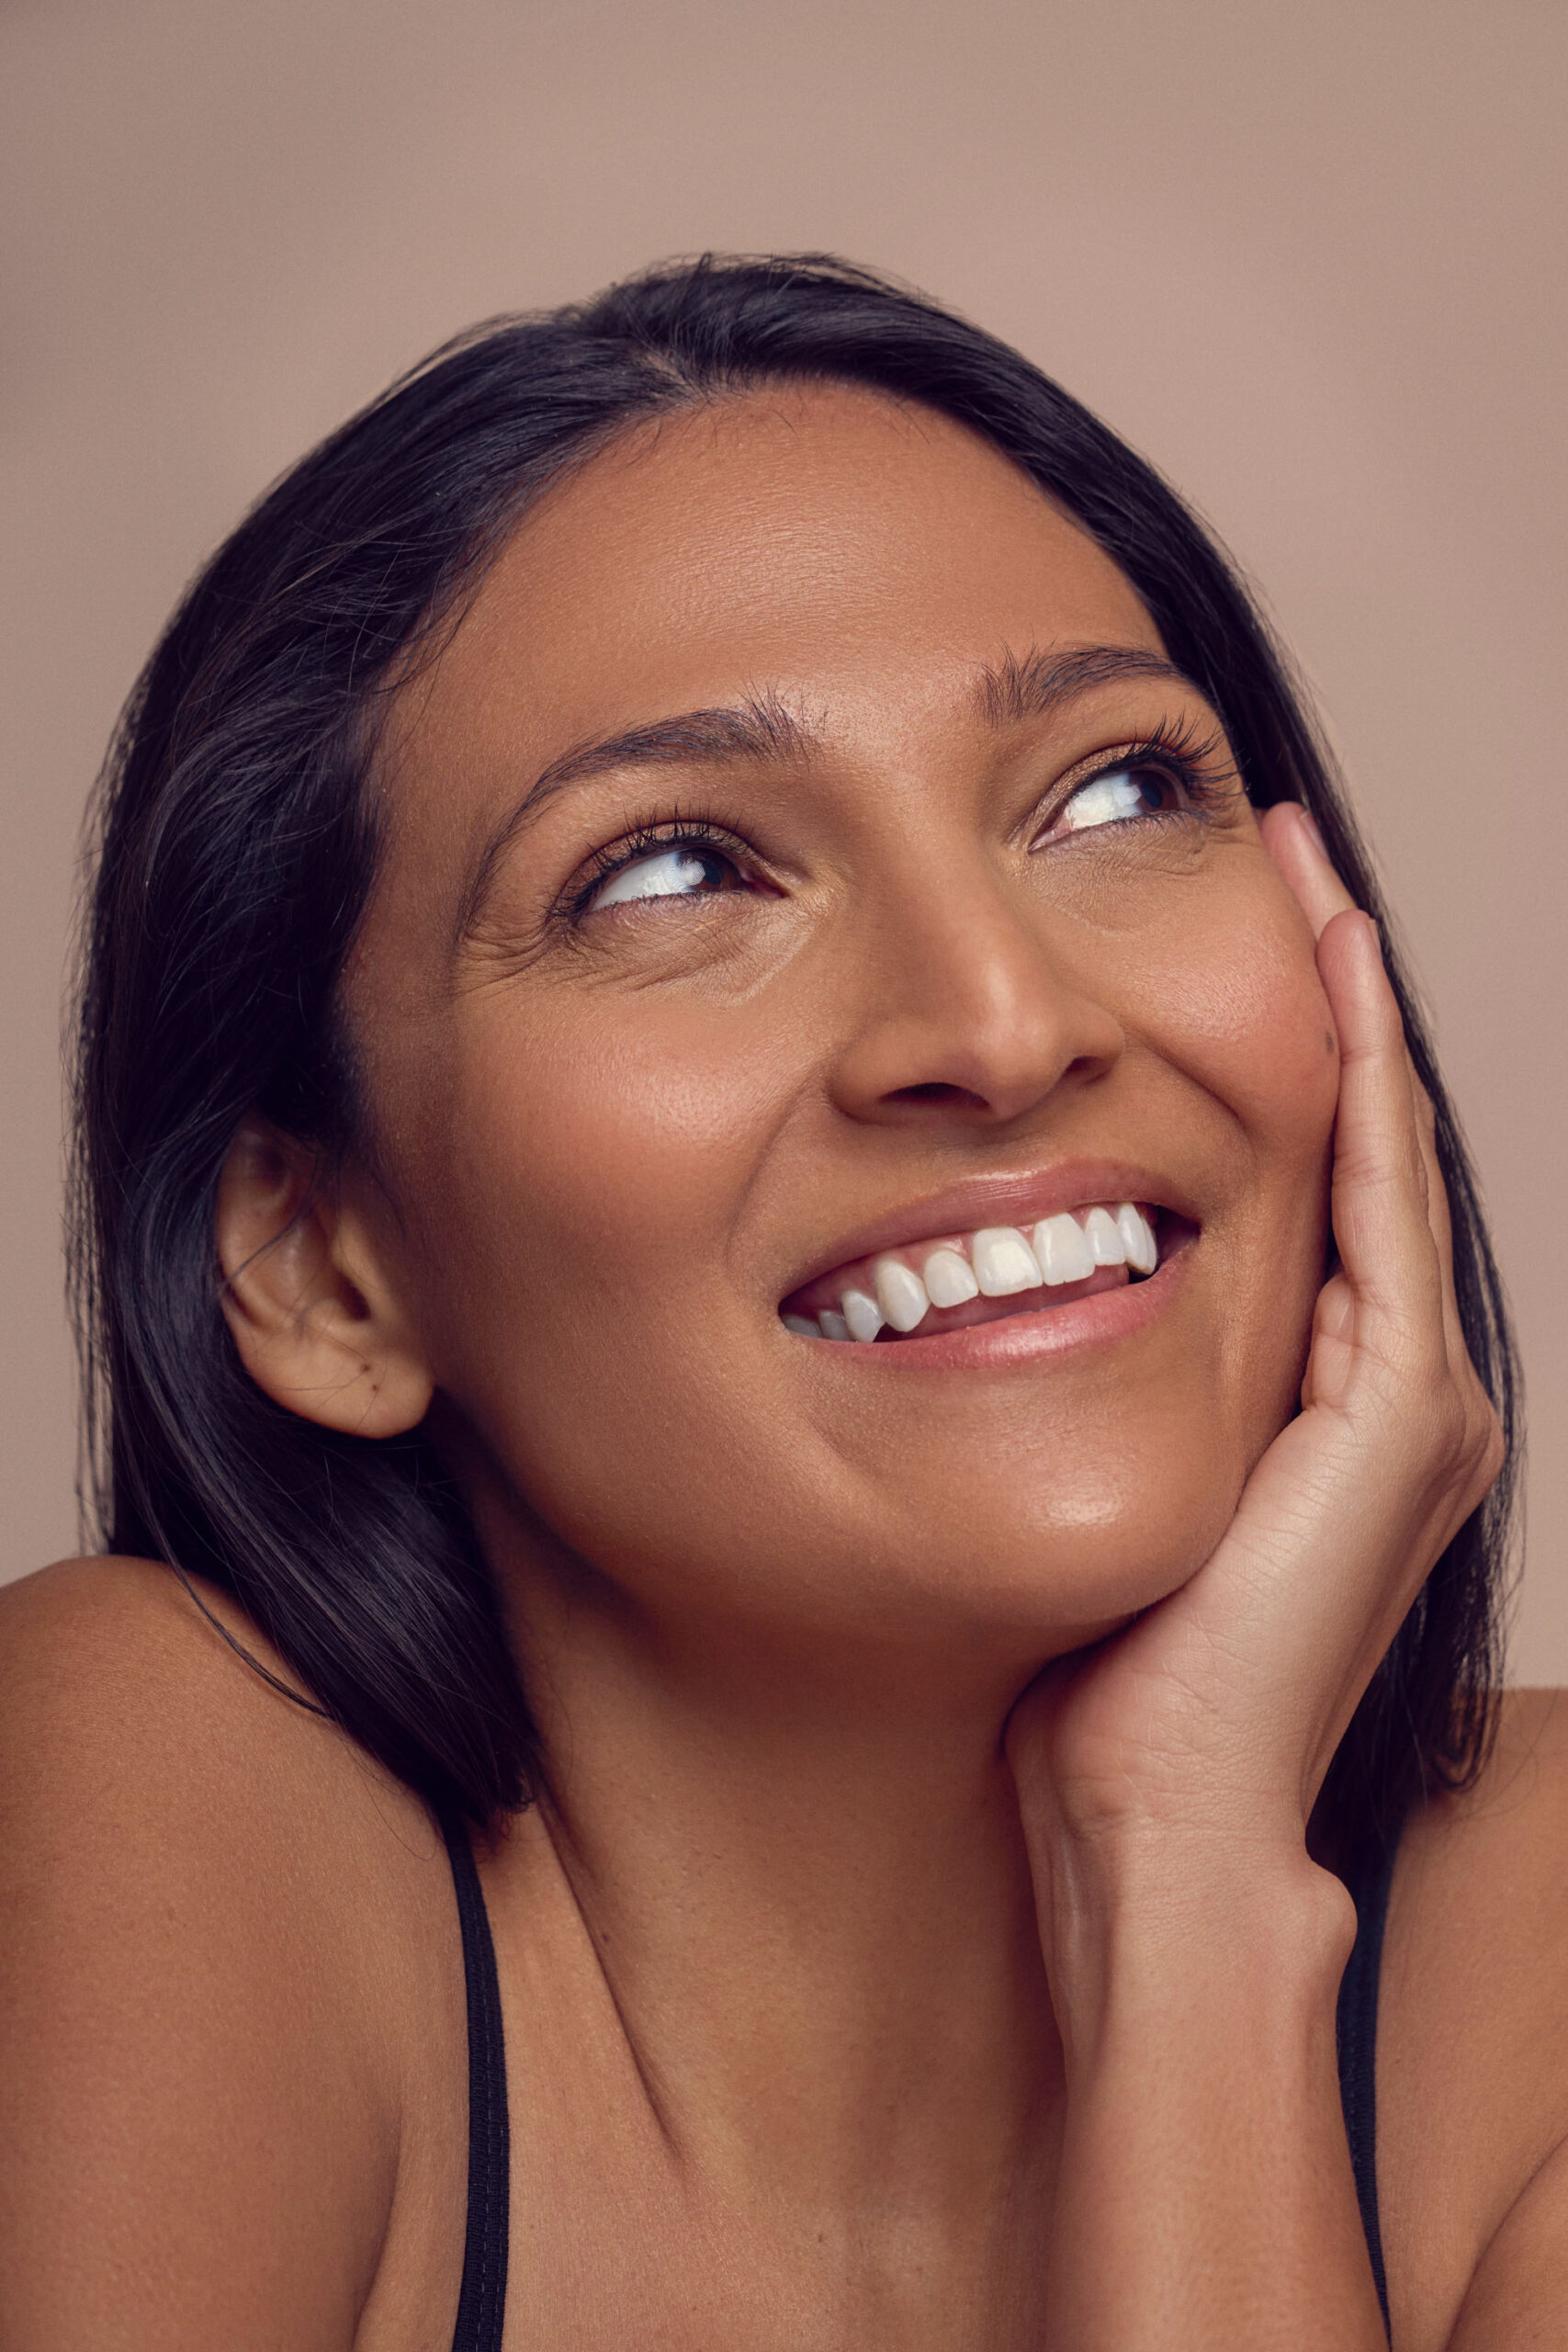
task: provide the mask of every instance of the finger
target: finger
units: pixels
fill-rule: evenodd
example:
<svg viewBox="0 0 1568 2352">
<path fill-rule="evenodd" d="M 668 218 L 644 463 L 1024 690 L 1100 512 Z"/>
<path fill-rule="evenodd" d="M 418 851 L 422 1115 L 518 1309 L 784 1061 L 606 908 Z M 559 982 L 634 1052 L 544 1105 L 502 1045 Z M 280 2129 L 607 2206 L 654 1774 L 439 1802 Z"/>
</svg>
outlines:
<svg viewBox="0 0 1568 2352">
<path fill-rule="evenodd" d="M 1451 1216 L 1437 1150 L 1435 1109 L 1430 1097 L 1411 1063 L 1410 1077 L 1417 1142 L 1425 1186 L 1427 1219 L 1438 1255 L 1442 1291 L 1444 1338 L 1450 1368 L 1457 1374 L 1469 1363 L 1454 1291 Z"/>
<path fill-rule="evenodd" d="M 1450 1288 L 1452 1280 L 1452 1231 L 1450 1209 L 1438 1153 L 1435 1106 L 1407 1055 L 1416 1136 L 1427 1195 L 1428 1221 L 1445 1277 Z"/>
<path fill-rule="evenodd" d="M 1317 944 L 1319 969 L 1340 1036 L 1341 1066 L 1330 1210 L 1340 1261 L 1358 1295 L 1404 1320 L 1430 1318 L 1432 1340 L 1437 1341 L 1443 1301 L 1438 1244 L 1430 1218 L 1428 1183 L 1400 1012 L 1384 971 L 1375 926 L 1366 915 L 1353 910 L 1336 912 L 1325 924 Z"/>
<path fill-rule="evenodd" d="M 1429 1301 L 1435 1252 L 1443 1351 L 1450 1374 L 1482 1396 L 1460 1319 L 1453 1280 L 1451 1220 L 1437 1153 L 1433 1106 L 1410 1061 L 1398 1012 L 1373 931 L 1371 936 L 1377 970 L 1371 992 L 1381 1007 L 1380 1025 L 1386 1046 L 1396 1026 L 1408 1115 L 1404 1115 L 1386 1063 L 1382 1073 L 1391 1083 L 1368 1093 L 1363 1063 L 1343 1087 L 1337 1131 L 1336 1235 L 1345 1257 L 1341 1229 L 1366 1225 L 1371 1193 L 1344 1182 L 1353 1171 L 1358 1146 L 1364 1147 L 1372 1130 L 1357 1114 L 1381 1094 L 1385 1138 L 1392 1150 L 1388 1172 L 1407 1162 L 1413 1140 L 1416 1195 L 1425 1220 L 1431 1250 L 1425 1250 L 1408 1215 L 1394 1217 L 1408 1250 L 1406 1271 L 1417 1286 L 1415 1294 L 1402 1293 L 1412 1306 L 1418 1295 Z M 1321 945 L 1329 925 L 1355 904 L 1328 858 L 1314 819 L 1299 803 L 1281 803 L 1263 812 L 1259 829 L 1268 853 L 1301 906 Z M 1398 1250 L 1390 1257 L 1388 1236 L 1375 1242 L 1382 1276 L 1400 1293 Z M 1338 1023 L 1338 999 L 1326 971 L 1324 981 Z M 1330 944 L 1328 961 L 1335 965 L 1337 951 Z"/>
<path fill-rule="evenodd" d="M 1416 1103 L 1417 1136 L 1427 1174 L 1428 1219 L 1439 1260 L 1444 1340 L 1450 1373 L 1465 1401 L 1467 1411 L 1481 1427 L 1495 1416 L 1472 1359 L 1459 1312 L 1454 1279 L 1451 1212 L 1437 1151 L 1435 1109 L 1430 1097 L 1412 1067 L 1411 1082 Z"/>
<path fill-rule="evenodd" d="M 1314 822 L 1303 807 L 1292 802 L 1278 804 L 1264 811 L 1259 820 L 1259 830 L 1266 850 L 1304 912 L 1315 937 L 1320 937 L 1331 918 L 1356 904 L 1326 855 Z"/>
</svg>

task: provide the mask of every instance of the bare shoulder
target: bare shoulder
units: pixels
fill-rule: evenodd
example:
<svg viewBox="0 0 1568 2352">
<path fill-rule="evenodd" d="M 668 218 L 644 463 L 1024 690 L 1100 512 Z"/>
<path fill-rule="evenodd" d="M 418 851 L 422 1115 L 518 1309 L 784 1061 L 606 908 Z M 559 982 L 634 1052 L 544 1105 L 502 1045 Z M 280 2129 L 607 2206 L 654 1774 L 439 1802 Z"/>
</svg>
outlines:
<svg viewBox="0 0 1568 2352">
<path fill-rule="evenodd" d="M 1485 1979 L 1488 2008 L 1529 1997 L 1568 1973 L 1568 1690 L 1528 1690 L 1505 1694 L 1493 1748 L 1473 1787 L 1430 1805 L 1406 1826 L 1398 1865 L 1396 1951 L 1407 1941 L 1435 1967 L 1440 1951 L 1442 1979 Z"/>
<path fill-rule="evenodd" d="M 280 1661 L 233 1602 L 202 1580 L 186 1587 L 167 1566 L 147 1559 L 96 1555 L 62 1560 L 0 1588 L 0 1671 L 10 1704 L 39 1712 L 33 1728 L 42 1728 L 54 1702 L 77 1701 L 86 1675 L 100 1704 L 118 1688 L 130 1713 L 136 1713 L 138 1690 L 148 1673 L 160 1682 L 171 1674 L 208 1681 L 215 1697 L 220 1688 L 211 1670 L 224 1644 L 212 1619 L 276 1671 Z M 66 1707 L 79 1738 L 88 1743 L 102 1734 L 94 1712 L 74 1704 Z M 233 1700 L 243 1707 L 241 1686 L 234 1685 Z"/>
<path fill-rule="evenodd" d="M 298 1678 L 233 1600 L 201 1580 L 184 1581 L 158 1562 L 95 1556 L 59 1563 L 0 1589 L 0 1803 L 11 1812 L 10 1831 L 24 1838 L 48 1819 L 65 1838 L 57 1859 L 66 1868 L 96 1839 L 103 1866 L 155 1871 L 188 1848 L 237 1893 L 252 1882 L 272 1839 L 285 1838 L 300 1890 L 313 1873 L 327 1905 L 344 1861 L 389 1860 L 413 1841 L 431 1848 L 434 1835 L 420 1804 L 311 1704 Z M 141 1846 L 137 1831 L 156 1831 L 154 1849 Z"/>
<path fill-rule="evenodd" d="M 1568 1690 L 1520 1690 L 1504 1695 L 1494 1747 L 1473 1787 L 1429 1806 L 1407 1825 L 1399 1864 L 1402 1903 L 1413 1923 L 1440 1928 L 1446 1939 L 1477 1932 L 1481 1906 L 1491 1910 L 1494 1934 L 1507 1921 L 1507 1943 L 1515 1966 L 1568 1965 L 1560 1939 L 1568 1912 Z"/>
<path fill-rule="evenodd" d="M 231 1601 L 152 1562 L 102 1557 L 62 1563 L 0 1590 L 0 2098 L 12 2118 L 0 2157 L 0 2338 L 21 2352 L 48 2344 L 350 2346 L 380 2269 L 402 2163 L 409 2015 L 420 2009 L 437 2047 L 461 2039 L 460 1962 L 453 1987 L 445 1852 L 425 1811 L 334 1726 L 284 1695 L 231 1643 L 287 1686 L 295 1679 Z"/>
<path fill-rule="evenodd" d="M 1415 2345 L 1449 2345 L 1472 2282 L 1533 2185 L 1556 2176 L 1568 2137 L 1568 1691 L 1529 1690 L 1507 1694 L 1492 1754 L 1473 1788 L 1431 1805 L 1407 1826 L 1398 1860 L 1382 1973 L 1378 2052 L 1378 2165 L 1397 2338 Z"/>
</svg>

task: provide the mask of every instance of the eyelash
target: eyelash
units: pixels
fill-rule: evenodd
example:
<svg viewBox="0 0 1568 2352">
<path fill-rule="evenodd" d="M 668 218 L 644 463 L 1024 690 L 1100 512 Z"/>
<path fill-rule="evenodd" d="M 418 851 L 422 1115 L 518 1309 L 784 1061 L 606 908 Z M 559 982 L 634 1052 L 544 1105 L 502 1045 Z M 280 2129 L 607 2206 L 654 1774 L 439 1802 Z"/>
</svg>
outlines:
<svg viewBox="0 0 1568 2352">
<path fill-rule="evenodd" d="M 674 809 L 667 819 L 640 820 L 615 842 L 592 853 L 580 879 L 570 886 L 560 909 L 573 922 L 585 912 L 594 895 L 613 876 L 647 856 L 672 849 L 710 848 L 743 866 L 754 854 L 739 836 L 704 815 Z"/>
<path fill-rule="evenodd" d="M 1208 813 L 1225 797 L 1224 784 L 1230 771 L 1223 734 L 1217 728 L 1205 732 L 1190 721 L 1161 722 L 1144 737 L 1102 757 L 1070 784 L 1055 804 L 1058 815 L 1078 791 L 1101 777 L 1125 769 L 1159 765 L 1169 772 L 1192 805 L 1190 809 L 1154 812 L 1142 821 L 1164 821 L 1172 817 Z M 642 858 L 673 849 L 709 848 L 744 866 L 754 854 L 735 832 L 703 814 L 673 809 L 668 818 L 641 820 L 615 842 L 592 853 L 582 874 L 560 901 L 559 911 L 573 923 L 582 919 L 597 891 L 614 876 Z"/>
</svg>

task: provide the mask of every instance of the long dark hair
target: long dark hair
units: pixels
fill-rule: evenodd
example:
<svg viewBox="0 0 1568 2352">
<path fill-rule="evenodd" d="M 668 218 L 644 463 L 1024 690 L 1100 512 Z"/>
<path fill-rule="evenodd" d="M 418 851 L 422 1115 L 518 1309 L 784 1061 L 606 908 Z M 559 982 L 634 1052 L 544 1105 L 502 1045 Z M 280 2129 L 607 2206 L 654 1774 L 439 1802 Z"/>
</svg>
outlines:
<svg viewBox="0 0 1568 2352">
<path fill-rule="evenodd" d="M 276 1406 L 243 1372 L 221 1314 L 213 1216 L 219 1171 L 239 1121 L 254 1105 L 313 1147 L 325 1177 L 356 1131 L 355 1069 L 336 1017 L 337 982 L 368 897 L 378 843 L 367 775 L 390 685 L 451 616 L 514 520 L 542 489 L 638 419 L 769 380 L 841 379 L 944 413 L 995 444 L 1081 524 L 1131 581 L 1175 660 L 1219 711 L 1254 802 L 1303 801 L 1359 904 L 1383 917 L 1371 863 L 1280 656 L 1235 574 L 1179 499 L 1139 458 L 1032 365 L 997 340 L 913 293 L 830 258 L 708 259 L 653 270 L 580 306 L 485 324 L 435 352 L 285 475 L 192 583 L 129 701 L 99 784 L 96 876 L 85 912 L 77 1069 L 73 1278 L 87 1395 L 85 1495 L 95 1541 L 208 1577 L 243 1604 L 323 1710 L 427 1799 L 481 1820 L 527 1797 L 531 1728 L 489 1573 L 457 1496 L 423 1436 L 373 1442 L 328 1430 Z M 1458 1302 L 1471 1351 L 1509 1440 L 1504 1476 L 1444 1553 L 1362 1700 L 1321 1800 L 1339 1843 L 1390 1831 L 1422 1792 L 1473 1775 L 1490 1736 L 1517 1451 L 1517 1360 L 1472 1173 L 1416 1001 L 1393 953 L 1390 964 L 1416 1066 L 1437 1105 L 1438 1147 L 1452 1207 Z"/>
</svg>

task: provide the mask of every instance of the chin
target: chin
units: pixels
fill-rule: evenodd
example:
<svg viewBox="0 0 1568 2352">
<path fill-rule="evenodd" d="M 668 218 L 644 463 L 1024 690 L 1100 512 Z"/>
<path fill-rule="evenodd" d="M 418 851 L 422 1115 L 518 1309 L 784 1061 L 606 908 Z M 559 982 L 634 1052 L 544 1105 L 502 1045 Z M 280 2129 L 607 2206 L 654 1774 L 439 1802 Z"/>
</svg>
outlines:
<svg viewBox="0 0 1568 2352">
<path fill-rule="evenodd" d="M 1087 1642 L 1163 1600 L 1188 1581 L 1211 1555 L 1233 1517 L 1242 1476 L 1228 1466 L 1205 1482 L 1188 1466 L 1180 1473 L 1151 1474 L 1125 1488 L 1109 1481 L 1052 1497 L 1029 1518 L 954 1514 L 954 1525 L 964 1526 L 963 1542 L 931 1558 L 931 1580 L 968 1620 L 1012 1629 L 1047 1645 L 1042 1656 Z"/>
</svg>

